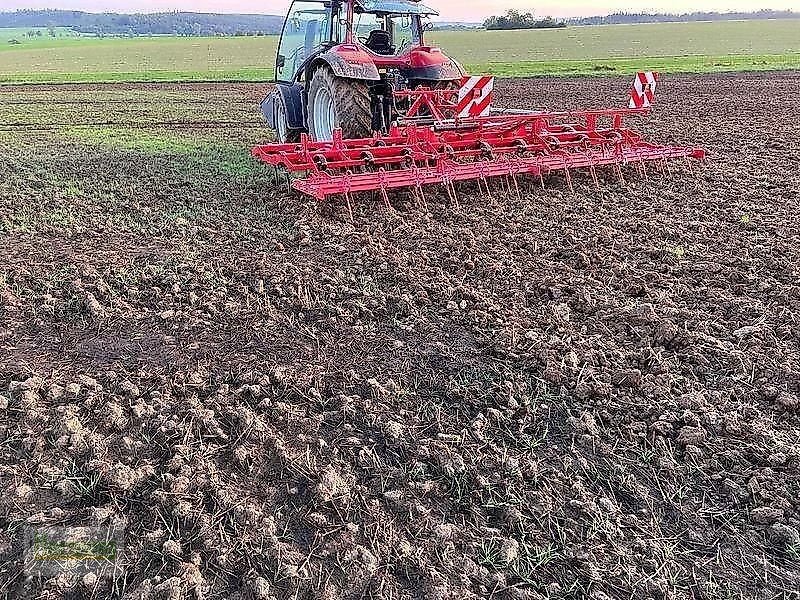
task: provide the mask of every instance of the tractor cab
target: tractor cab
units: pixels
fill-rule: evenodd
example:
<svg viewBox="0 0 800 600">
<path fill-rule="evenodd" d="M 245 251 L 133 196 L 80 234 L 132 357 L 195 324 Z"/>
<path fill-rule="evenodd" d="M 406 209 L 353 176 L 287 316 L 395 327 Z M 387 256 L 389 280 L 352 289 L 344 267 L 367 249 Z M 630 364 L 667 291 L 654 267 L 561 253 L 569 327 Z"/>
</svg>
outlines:
<svg viewBox="0 0 800 600">
<path fill-rule="evenodd" d="M 406 54 L 410 49 L 422 45 L 423 19 L 439 14 L 435 11 L 415 1 L 379 0 L 363 0 L 354 4 L 353 29 L 353 36 L 358 43 L 372 53 L 381 56 L 397 56 Z"/>
<path fill-rule="evenodd" d="M 262 109 L 269 125 L 276 131 L 281 142 L 295 142 L 306 131 L 315 141 L 331 140 L 335 130 L 340 129 L 346 138 L 368 137 L 376 133 L 386 133 L 406 106 L 395 101 L 395 92 L 422 86 L 433 88 L 457 86 L 464 74 L 462 67 L 439 50 L 424 44 L 424 20 L 439 13 L 416 0 L 295 0 L 291 5 L 282 32 L 275 65 L 276 89 L 262 102 Z"/>
<path fill-rule="evenodd" d="M 339 44 L 352 43 L 376 57 L 396 57 L 406 54 L 413 48 L 421 45 L 423 33 L 423 19 L 438 15 L 436 11 L 414 0 L 355 0 L 351 3 L 326 0 L 296 0 L 292 4 L 285 23 L 280 41 L 275 71 L 277 81 L 292 81 L 302 76 L 305 63 L 316 55 Z"/>
</svg>

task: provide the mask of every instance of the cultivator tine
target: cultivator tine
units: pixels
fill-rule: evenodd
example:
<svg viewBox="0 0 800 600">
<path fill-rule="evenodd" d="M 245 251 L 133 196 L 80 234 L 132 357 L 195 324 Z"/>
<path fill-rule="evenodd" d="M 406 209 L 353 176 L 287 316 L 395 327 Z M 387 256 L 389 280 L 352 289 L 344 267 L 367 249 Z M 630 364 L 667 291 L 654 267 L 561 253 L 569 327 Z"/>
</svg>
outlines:
<svg viewBox="0 0 800 600">
<path fill-rule="evenodd" d="M 644 179 L 648 182 L 650 181 L 648 172 L 646 167 L 646 163 L 643 157 L 641 157 L 640 162 L 641 173 Z"/>
<path fill-rule="evenodd" d="M 591 150 L 587 149 L 589 156 L 590 163 L 589 165 L 590 175 L 594 184 L 596 191 L 601 191 L 601 189 L 597 173 L 594 154 Z"/>
<path fill-rule="evenodd" d="M 391 214 L 396 213 L 390 202 L 388 194 L 387 187 L 386 172 L 384 168 L 380 168 L 378 172 L 380 189 L 381 194 L 386 210 Z"/>
<path fill-rule="evenodd" d="M 344 179 L 344 188 L 343 193 L 345 200 L 350 222 L 352 225 L 354 222 L 354 217 L 352 208 L 351 193 L 351 189 L 352 185 L 351 182 L 353 173 L 352 170 L 348 170 Z"/>
<path fill-rule="evenodd" d="M 345 195 L 344 195 L 348 212 L 350 223 L 354 225 L 354 216 L 352 206 L 351 195 L 349 192 L 345 192 Z"/>
<path fill-rule="evenodd" d="M 429 213 L 425 195 L 422 186 L 418 184 L 416 184 L 413 189 L 414 189 L 414 195 L 417 202 L 422 208 L 425 213 Z"/>
<path fill-rule="evenodd" d="M 574 196 L 576 195 L 571 176 L 570 169 L 567 162 L 566 157 L 562 157 L 563 163 L 563 167 L 568 187 L 572 195 Z"/>
<path fill-rule="evenodd" d="M 627 186 L 627 184 L 623 173 L 621 163 L 614 163 L 613 167 L 619 183 L 623 186 Z"/>
<path fill-rule="evenodd" d="M 395 211 L 394 210 L 390 203 L 387 191 L 385 187 L 381 187 L 381 193 L 384 203 L 386 210 L 391 213 Z"/>
<path fill-rule="evenodd" d="M 420 198 L 422 202 L 424 211 L 429 214 L 429 210 L 426 196 L 424 190 L 425 189 L 421 186 L 417 189 L 419 189 Z"/>
<path fill-rule="evenodd" d="M 456 210 L 460 211 L 461 210 L 460 203 L 458 195 L 458 191 L 456 187 L 455 182 L 451 180 L 450 182 L 450 186 L 452 190 L 454 202 L 455 204 Z"/>
<path fill-rule="evenodd" d="M 511 179 L 513 182 L 514 187 L 517 198 L 517 199 L 521 200 L 522 198 L 520 191 L 520 190 L 517 179 L 516 173 L 512 170 L 511 173 Z"/>
<path fill-rule="evenodd" d="M 478 181 L 479 191 L 480 189 L 482 194 L 483 192 L 481 189 L 481 181 L 486 189 L 486 196 L 489 200 L 493 201 L 494 200 L 489 186 L 488 181 L 482 174 L 477 181 Z"/>
<path fill-rule="evenodd" d="M 454 183 L 448 179 L 443 180 L 443 184 L 447 192 L 449 201 L 456 209 L 456 210 L 460 210 L 460 207 Z"/>
<path fill-rule="evenodd" d="M 641 161 L 637 159 L 634 163 L 637 175 L 641 177 L 642 176 L 641 165 Z"/>
</svg>

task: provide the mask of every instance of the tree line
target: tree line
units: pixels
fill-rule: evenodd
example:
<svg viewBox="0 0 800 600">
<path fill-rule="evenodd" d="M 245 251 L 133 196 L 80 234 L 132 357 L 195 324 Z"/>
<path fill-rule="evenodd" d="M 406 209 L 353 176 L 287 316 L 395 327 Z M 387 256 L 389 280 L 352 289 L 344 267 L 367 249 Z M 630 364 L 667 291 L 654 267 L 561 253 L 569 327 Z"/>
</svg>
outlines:
<svg viewBox="0 0 800 600">
<path fill-rule="evenodd" d="M 283 17 L 264 15 L 213 14 L 180 12 L 168 12 L 148 14 L 87 13 L 80 11 L 52 10 L 19 10 L 14 12 L 0 12 L 0 27 L 9 28 L 66 27 L 77 33 L 104 36 L 173 35 L 184 36 L 243 35 L 264 35 L 280 33 Z"/>
<path fill-rule="evenodd" d="M 567 21 L 568 24 L 587 26 L 594 25 L 678 22 L 713 21 L 738 20 L 783 19 L 795 19 L 800 18 L 800 14 L 791 10 L 779 10 L 763 9 L 755 12 L 697 12 L 677 14 L 649 13 L 627 13 L 623 12 L 611 14 L 606 16 L 599 16 L 571 19 Z"/>
<path fill-rule="evenodd" d="M 283 16 L 232 14 L 214 14 L 183 12 L 167 12 L 148 14 L 89 13 L 81 11 L 57 10 L 19 10 L 12 12 L 0 12 L 0 28 L 42 28 L 65 27 L 76 33 L 103 36 L 171 35 L 189 36 L 240 35 L 268 35 L 280 33 Z M 588 26 L 593 25 L 674 22 L 800 18 L 800 13 L 789 10 L 780 11 L 764 9 L 756 12 L 698 12 L 682 14 L 638 13 L 616 13 L 611 15 L 562 20 L 551 17 L 537 18 L 533 13 L 510 10 L 505 15 L 489 17 L 482 25 L 489 30 L 539 29 L 561 28 L 570 25 Z M 459 23 L 447 23 L 440 28 L 459 28 Z"/>
<path fill-rule="evenodd" d="M 549 17 L 538 19 L 530 12 L 525 13 L 515 10 L 510 10 L 501 16 L 492 16 L 484 22 L 484 29 L 491 30 L 544 29 L 565 27 L 569 25 L 584 26 L 619 24 L 637 24 L 652 23 L 739 20 L 780 19 L 795 19 L 800 18 L 800 14 L 791 10 L 777 10 L 764 9 L 753 12 L 698 12 L 678 14 L 660 13 L 631 13 L 621 12 L 603 16 L 598 16 L 560 20 Z"/>
<path fill-rule="evenodd" d="M 507 11 L 505 15 L 489 17 L 484 23 L 485 30 L 513 30 L 536 29 L 545 29 L 562 28 L 566 27 L 565 21 L 559 21 L 549 16 L 541 19 L 537 19 L 532 12 L 523 13 L 513 9 Z"/>
</svg>

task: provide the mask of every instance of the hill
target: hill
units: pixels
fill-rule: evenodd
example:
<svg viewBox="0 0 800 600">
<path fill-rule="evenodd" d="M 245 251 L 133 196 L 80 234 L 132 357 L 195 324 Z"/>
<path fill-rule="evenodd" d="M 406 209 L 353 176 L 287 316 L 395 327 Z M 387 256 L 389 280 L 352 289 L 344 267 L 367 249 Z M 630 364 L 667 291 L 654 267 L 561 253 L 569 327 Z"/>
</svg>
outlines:
<svg viewBox="0 0 800 600">
<path fill-rule="evenodd" d="M 570 25 L 605 25 L 683 22 L 719 21 L 778 19 L 795 19 L 800 18 L 800 14 L 791 10 L 780 10 L 763 9 L 758 11 L 750 12 L 696 12 L 679 14 L 661 13 L 627 13 L 623 12 L 602 16 L 595 16 L 567 20 Z"/>
<path fill-rule="evenodd" d="M 279 16 L 248 14 L 222 14 L 179 12 L 140 14 L 90 13 L 79 11 L 53 10 L 22 10 L 14 12 L 0 12 L 0 28 L 67 27 L 78 33 L 113 36 L 118 35 L 174 35 L 191 36 L 275 34 L 280 32 L 283 18 Z"/>
</svg>

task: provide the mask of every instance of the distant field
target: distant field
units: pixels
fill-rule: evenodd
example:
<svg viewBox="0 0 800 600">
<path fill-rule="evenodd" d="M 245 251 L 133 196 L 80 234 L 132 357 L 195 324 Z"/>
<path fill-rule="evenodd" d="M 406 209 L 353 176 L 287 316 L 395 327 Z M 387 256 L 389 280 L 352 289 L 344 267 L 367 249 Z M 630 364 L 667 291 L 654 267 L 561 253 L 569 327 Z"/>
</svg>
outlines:
<svg viewBox="0 0 800 600">
<path fill-rule="evenodd" d="M 645 66 L 672 72 L 703 72 L 784 69 L 800 68 L 800 20 L 627 25 L 510 32 L 478 32 L 450 31 L 433 33 L 430 37 L 473 72 L 489 72 L 506 76 L 557 74 L 569 75 L 628 72 Z M 56 37 L 22 38 L 23 30 L 0 30 L 0 82 L 185 81 L 258 81 L 272 78 L 276 37 L 204 38 L 159 37 L 128 39 Z M 22 42 L 16 46 L 7 42 L 12 38 Z"/>
</svg>

